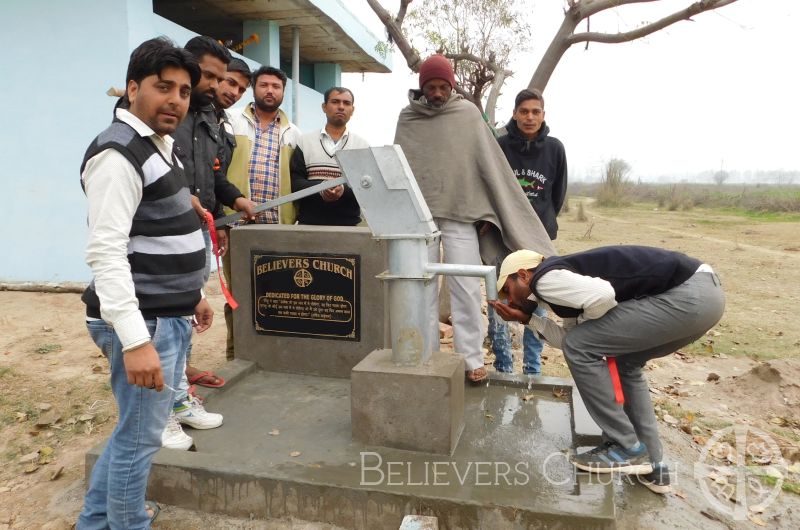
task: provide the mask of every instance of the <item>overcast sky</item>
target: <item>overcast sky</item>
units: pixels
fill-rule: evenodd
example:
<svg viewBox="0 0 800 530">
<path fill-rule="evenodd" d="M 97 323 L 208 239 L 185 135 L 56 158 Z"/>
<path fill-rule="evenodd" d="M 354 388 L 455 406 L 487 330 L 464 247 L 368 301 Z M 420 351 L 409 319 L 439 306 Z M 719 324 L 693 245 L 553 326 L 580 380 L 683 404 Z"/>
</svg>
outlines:
<svg viewBox="0 0 800 530">
<path fill-rule="evenodd" d="M 632 166 L 634 178 L 652 179 L 668 176 L 679 180 L 707 170 L 800 170 L 800 103 L 800 70 L 797 66 L 800 47 L 796 34 L 800 19 L 800 0 L 742 0 L 716 11 L 699 14 L 693 21 L 683 21 L 643 39 L 623 44 L 590 44 L 588 52 L 580 45 L 573 46 L 563 57 L 545 91 L 546 119 L 552 134 L 565 143 L 572 179 L 596 178 L 604 162 L 613 157 L 623 158 Z M 417 76 L 410 73 L 401 54 L 395 53 L 393 74 L 343 74 L 343 83 L 356 93 L 356 111 L 350 127 L 376 145 L 392 143 L 398 113 L 407 103 L 407 89 L 417 86 Z M 517 73 L 507 82 L 498 106 L 497 119 L 505 122 L 512 115 L 514 94 L 526 87 L 539 60 L 563 19 L 563 0 L 527 0 L 533 32 L 531 51 L 517 56 L 510 68 Z M 691 0 L 663 0 L 650 5 L 625 6 L 592 18 L 592 31 L 623 32 L 691 4 Z M 345 0 L 345 4 L 379 37 L 386 33 L 364 0 Z M 388 10 L 397 11 L 397 0 L 382 0 Z"/>
</svg>

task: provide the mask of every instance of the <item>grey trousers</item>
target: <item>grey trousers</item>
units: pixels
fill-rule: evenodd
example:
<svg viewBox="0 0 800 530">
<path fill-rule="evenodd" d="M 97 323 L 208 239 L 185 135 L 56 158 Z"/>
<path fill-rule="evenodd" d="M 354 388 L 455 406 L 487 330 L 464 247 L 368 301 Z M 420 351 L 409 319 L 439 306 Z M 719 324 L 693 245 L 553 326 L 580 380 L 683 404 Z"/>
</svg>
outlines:
<svg viewBox="0 0 800 530">
<path fill-rule="evenodd" d="M 725 304 L 725 297 L 716 273 L 697 272 L 686 282 L 661 294 L 622 302 L 599 319 L 585 321 L 567 332 L 562 343 L 565 358 L 590 415 L 602 430 L 604 439 L 616 442 L 626 448 L 635 446 L 638 441 L 645 443 L 653 462 L 660 462 L 663 456 L 656 416 L 652 405 L 647 381 L 642 372 L 643 365 L 650 359 L 665 356 L 701 337 L 721 319 Z M 605 358 L 615 356 L 625 400 L 624 407 L 616 403 L 608 366 Z"/>
</svg>

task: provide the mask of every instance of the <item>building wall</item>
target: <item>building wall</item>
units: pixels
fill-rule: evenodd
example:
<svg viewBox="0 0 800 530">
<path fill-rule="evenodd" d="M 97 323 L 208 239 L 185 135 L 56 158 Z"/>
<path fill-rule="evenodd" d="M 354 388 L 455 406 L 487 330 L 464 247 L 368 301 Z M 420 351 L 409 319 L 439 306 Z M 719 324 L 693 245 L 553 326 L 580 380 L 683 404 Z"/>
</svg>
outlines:
<svg viewBox="0 0 800 530">
<path fill-rule="evenodd" d="M 81 281 L 89 278 L 89 270 L 83 262 L 86 233 L 86 206 L 79 182 L 79 169 L 85 149 L 96 134 L 110 122 L 113 100 L 104 94 L 111 85 L 122 86 L 129 53 L 127 18 L 119 14 L 126 9 L 124 0 L 55 2 L 44 0 L 12 0 L 0 2 L 0 18 L 3 22 L 0 44 L 6 53 L 0 54 L 0 68 L 4 82 L 0 84 L 0 101 L 4 102 L 4 125 L 0 130 L 0 178 L 3 185 L 5 206 L 0 212 L 0 221 L 5 228 L 2 239 L 6 254 L 0 262 L 0 281 Z"/>
<path fill-rule="evenodd" d="M 51 282 L 88 281 L 92 275 L 83 260 L 86 240 L 86 203 L 79 182 L 79 169 L 86 148 L 95 136 L 109 124 L 115 100 L 104 93 L 111 86 L 123 88 L 128 59 L 132 49 L 145 39 L 164 34 L 182 45 L 194 34 L 154 14 L 150 0 L 72 0 L 66 3 L 47 0 L 2 0 L 0 4 L 0 18 L 3 22 L 0 44 L 6 52 L 0 56 L 0 69 L 4 82 L 0 84 L 0 101 L 4 102 L 4 125 L 0 130 L 0 179 L 4 190 L 5 206 L 0 212 L 0 221 L 4 227 L 2 239 L 5 255 L 0 262 L 0 282 Z M 299 126 L 305 130 L 319 127 L 325 122 L 319 107 L 323 95 L 301 85 Z M 284 107 L 291 116 L 291 81 L 287 86 Z M 240 104 L 253 99 L 249 91 Z"/>
</svg>

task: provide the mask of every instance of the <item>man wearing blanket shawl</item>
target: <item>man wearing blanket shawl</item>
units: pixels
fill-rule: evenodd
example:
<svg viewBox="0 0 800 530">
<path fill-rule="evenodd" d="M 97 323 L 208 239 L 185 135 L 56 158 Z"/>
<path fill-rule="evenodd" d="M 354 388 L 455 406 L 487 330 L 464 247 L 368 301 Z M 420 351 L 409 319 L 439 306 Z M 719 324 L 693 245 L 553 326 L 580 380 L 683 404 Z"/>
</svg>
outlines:
<svg viewBox="0 0 800 530">
<path fill-rule="evenodd" d="M 441 55 L 433 55 L 422 63 L 419 70 L 419 90 L 409 90 L 409 105 L 401 111 L 396 130 L 395 143 L 401 146 L 429 208 L 440 231 L 445 263 L 499 265 L 510 252 L 522 249 L 533 249 L 545 256 L 556 254 L 550 238 L 520 187 L 506 158 L 478 109 L 455 91 L 455 77 L 450 61 Z M 481 311 L 480 278 L 454 276 L 449 278 L 455 351 L 465 356 L 466 378 L 471 382 L 479 383 L 487 378 L 481 351 L 484 326 Z M 430 307 L 432 336 L 438 337 L 438 307 L 434 298 Z M 430 247 L 429 258 L 431 262 L 439 262 L 439 242 Z"/>
</svg>

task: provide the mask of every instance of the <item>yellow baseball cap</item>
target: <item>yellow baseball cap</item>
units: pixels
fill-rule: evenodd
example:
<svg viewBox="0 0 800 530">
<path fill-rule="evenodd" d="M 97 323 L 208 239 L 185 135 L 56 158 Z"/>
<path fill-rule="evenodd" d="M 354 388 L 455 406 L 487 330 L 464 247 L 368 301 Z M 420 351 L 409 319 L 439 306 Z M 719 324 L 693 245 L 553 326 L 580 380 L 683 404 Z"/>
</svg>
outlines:
<svg viewBox="0 0 800 530">
<path fill-rule="evenodd" d="M 501 265 L 497 285 L 498 294 L 501 292 L 509 275 L 517 273 L 521 269 L 532 269 L 537 267 L 543 260 L 544 256 L 536 252 L 528 250 L 518 250 L 508 255 L 503 261 Z"/>
</svg>

